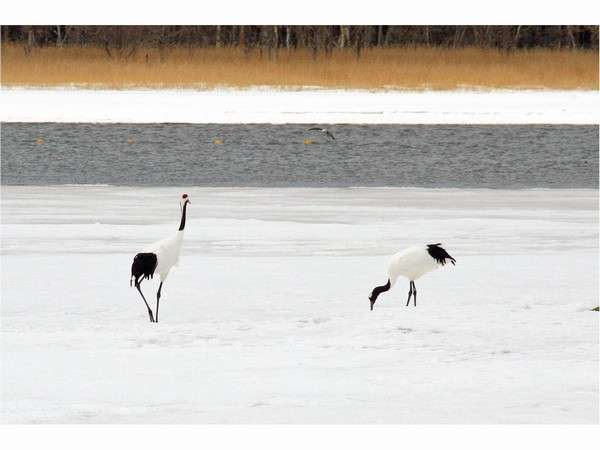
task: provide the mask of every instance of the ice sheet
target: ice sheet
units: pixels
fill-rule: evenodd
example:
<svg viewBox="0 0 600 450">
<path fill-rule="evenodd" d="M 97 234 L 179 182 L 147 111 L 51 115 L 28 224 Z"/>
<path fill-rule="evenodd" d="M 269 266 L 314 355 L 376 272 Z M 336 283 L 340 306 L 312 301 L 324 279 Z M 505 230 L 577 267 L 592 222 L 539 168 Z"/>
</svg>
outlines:
<svg viewBox="0 0 600 450">
<path fill-rule="evenodd" d="M 171 232 L 178 224 L 178 188 L 137 188 L 102 186 L 2 187 L 2 422 L 16 423 L 128 423 L 132 422 L 199 423 L 598 423 L 598 314 L 589 310 L 598 304 L 598 190 L 529 190 L 521 191 L 372 188 L 336 189 L 185 188 L 192 199 L 180 267 L 175 268 L 164 285 L 159 324 L 149 324 L 142 301 L 128 284 L 131 259 L 142 246 Z M 418 281 L 418 307 L 405 307 L 408 282 L 400 281 L 394 289 L 380 297 L 373 312 L 369 311 L 368 291 L 385 281 L 387 255 L 407 245 L 441 241 L 459 263 L 427 275 Z M 151 300 L 157 282 L 142 287 Z"/>
</svg>

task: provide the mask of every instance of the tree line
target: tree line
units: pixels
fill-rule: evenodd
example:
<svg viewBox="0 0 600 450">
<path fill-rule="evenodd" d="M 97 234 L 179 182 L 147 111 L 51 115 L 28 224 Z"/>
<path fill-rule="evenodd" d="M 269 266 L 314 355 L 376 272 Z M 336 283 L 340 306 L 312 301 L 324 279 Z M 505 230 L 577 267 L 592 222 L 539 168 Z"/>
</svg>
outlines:
<svg viewBox="0 0 600 450">
<path fill-rule="evenodd" d="M 1 35 L 3 42 L 21 43 L 26 53 L 39 46 L 103 46 L 109 57 L 126 56 L 141 47 L 167 48 L 172 47 L 236 47 L 250 51 L 254 49 L 271 51 L 281 49 L 304 48 L 316 53 L 348 48 L 353 50 L 359 55 L 364 48 L 404 47 L 417 46 L 455 48 L 471 47 L 494 48 L 507 51 L 523 48 L 584 49 L 598 49 L 598 25 L 528 26 L 512 25 L 508 26 L 377 26 L 345 25 L 293 26 L 284 25 L 236 26 L 205 25 L 197 26 L 88 26 L 68 25 L 24 26 L 2 26 Z"/>
</svg>

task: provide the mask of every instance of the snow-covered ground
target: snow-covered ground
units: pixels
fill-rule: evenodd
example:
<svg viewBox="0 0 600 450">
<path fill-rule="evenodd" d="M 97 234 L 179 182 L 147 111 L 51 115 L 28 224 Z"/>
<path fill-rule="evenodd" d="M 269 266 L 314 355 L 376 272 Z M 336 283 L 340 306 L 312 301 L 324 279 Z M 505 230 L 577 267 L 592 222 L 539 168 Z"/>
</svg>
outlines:
<svg viewBox="0 0 600 450">
<path fill-rule="evenodd" d="M 166 122 L 191 123 L 339 123 L 460 124 L 517 124 L 521 123 L 570 124 L 595 124 L 599 122 L 600 100 L 598 91 L 497 90 L 485 91 L 464 90 L 441 92 L 333 90 L 281 90 L 256 88 L 245 90 L 223 89 L 213 90 L 124 90 L 1 88 L 0 93 L 0 122 L 104 122 L 143 123 Z"/>
<path fill-rule="evenodd" d="M 164 284 L 160 324 L 149 324 L 143 303 L 128 282 L 132 256 L 148 242 L 174 231 L 178 222 L 178 189 L 94 186 L 2 187 L 2 252 L 1 367 L 2 422 L 325 423 L 484 423 L 598 423 L 598 314 L 589 310 L 598 304 L 598 190 L 436 190 L 388 188 L 327 189 L 279 189 L 193 188 L 182 261 Z M 385 281 L 388 254 L 413 243 L 443 242 L 458 263 L 418 280 L 418 307 L 405 307 L 408 282 L 401 282 L 369 311 L 367 296 L 372 287 Z M 152 299 L 155 283 L 143 287 Z"/>
</svg>

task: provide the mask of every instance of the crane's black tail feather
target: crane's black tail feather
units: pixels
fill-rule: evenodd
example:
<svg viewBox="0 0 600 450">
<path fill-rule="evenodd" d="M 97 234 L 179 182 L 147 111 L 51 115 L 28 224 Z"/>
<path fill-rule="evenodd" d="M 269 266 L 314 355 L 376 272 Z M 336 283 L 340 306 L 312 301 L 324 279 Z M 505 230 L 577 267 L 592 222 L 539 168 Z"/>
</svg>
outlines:
<svg viewBox="0 0 600 450">
<path fill-rule="evenodd" d="M 157 266 L 157 255 L 153 253 L 138 253 L 134 258 L 131 269 L 130 287 L 135 279 L 135 284 L 137 285 L 141 279 L 148 279 L 153 278 L 154 273 Z"/>
<path fill-rule="evenodd" d="M 441 247 L 441 243 L 427 245 L 427 250 L 430 256 L 443 266 L 448 262 L 445 260 L 449 260 L 455 266 L 456 260 L 450 255 L 449 255 L 445 249 Z"/>
</svg>

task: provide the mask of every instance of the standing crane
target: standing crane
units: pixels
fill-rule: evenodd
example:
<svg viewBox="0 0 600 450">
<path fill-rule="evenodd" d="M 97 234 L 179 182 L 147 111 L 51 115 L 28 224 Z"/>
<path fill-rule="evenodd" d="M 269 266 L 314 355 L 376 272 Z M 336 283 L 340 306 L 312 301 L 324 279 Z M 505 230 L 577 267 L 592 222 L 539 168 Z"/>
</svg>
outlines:
<svg viewBox="0 0 600 450">
<path fill-rule="evenodd" d="M 181 216 L 179 228 L 175 233 L 168 237 L 153 243 L 147 247 L 141 252 L 134 257 L 131 269 L 130 287 L 134 283 L 144 302 L 148 311 L 150 322 L 158 322 L 159 302 L 161 295 L 161 290 L 171 268 L 178 263 L 186 221 L 186 211 L 187 205 L 191 203 L 188 195 L 183 193 L 180 200 Z M 156 308 L 154 316 L 141 290 L 140 285 L 143 280 L 153 278 L 156 271 L 159 275 L 161 280 L 156 297 Z"/>
<path fill-rule="evenodd" d="M 414 299 L 414 306 L 416 306 L 417 291 L 414 282 L 423 275 L 444 265 L 449 261 L 454 265 L 456 261 L 453 257 L 449 255 L 445 249 L 441 247 L 441 243 L 424 246 L 415 246 L 406 249 L 393 255 L 389 262 L 387 284 L 375 287 L 369 297 L 370 303 L 370 309 L 372 310 L 378 296 L 383 292 L 388 291 L 400 275 L 409 279 L 410 283 L 408 299 L 406 306 L 410 305 L 411 295 Z"/>
</svg>

